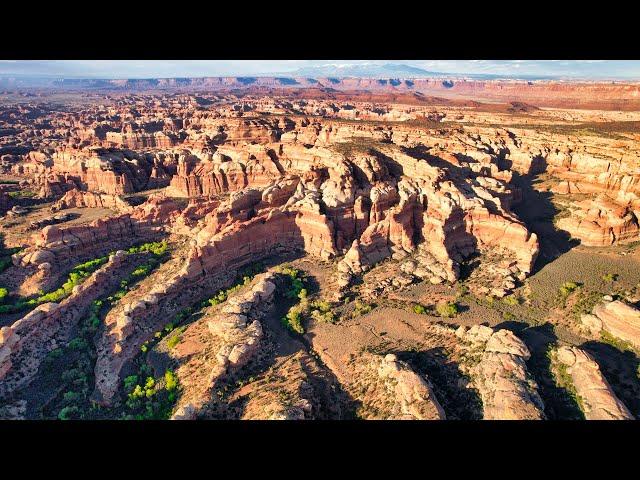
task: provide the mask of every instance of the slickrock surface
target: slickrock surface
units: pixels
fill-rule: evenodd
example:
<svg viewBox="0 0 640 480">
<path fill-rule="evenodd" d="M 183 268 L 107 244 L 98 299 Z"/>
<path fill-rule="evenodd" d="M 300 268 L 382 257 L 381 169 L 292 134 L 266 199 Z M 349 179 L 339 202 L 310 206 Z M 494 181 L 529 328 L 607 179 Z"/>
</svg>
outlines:
<svg viewBox="0 0 640 480">
<path fill-rule="evenodd" d="M 604 302 L 595 306 L 593 310 L 593 314 L 601 323 L 595 322 L 595 328 L 600 330 L 604 329 L 614 336 L 629 342 L 637 348 L 640 348 L 640 310 L 622 302 L 617 301 Z"/>
<path fill-rule="evenodd" d="M 584 245 L 591 246 L 603 246 L 632 241 L 637 241 L 640 235 L 640 228 L 638 224 L 638 219 L 633 209 L 627 204 L 620 205 L 600 194 L 596 199 L 575 204 L 578 210 L 574 213 L 575 217 L 563 218 L 559 220 L 558 227 L 571 233 L 573 237 L 579 238 Z"/>
<path fill-rule="evenodd" d="M 563 346 L 557 350 L 557 360 L 566 366 L 566 371 L 570 376 L 586 420 L 633 420 L 634 418 L 625 405 L 616 397 L 609 384 L 600 371 L 599 366 L 589 354 L 575 347 Z"/>
<path fill-rule="evenodd" d="M 59 210 L 71 208 L 111 208 L 122 213 L 127 213 L 132 211 L 133 209 L 121 196 L 115 195 L 96 193 L 88 191 L 87 192 L 74 189 L 65 193 L 61 199 L 56 202 L 52 208 Z"/>
<path fill-rule="evenodd" d="M 388 354 L 384 356 L 367 355 L 361 360 L 368 365 L 358 372 L 358 381 L 365 385 L 366 393 L 362 401 L 367 412 L 365 418 L 407 420 L 415 419 L 422 420 L 445 420 L 446 416 L 427 380 L 416 374 L 405 362 L 399 361 L 396 355 Z M 367 372 L 368 368 L 372 372 Z"/>
<path fill-rule="evenodd" d="M 525 344 L 511 332 L 503 329 L 495 331 L 485 326 L 475 326 L 467 330 L 462 327 L 455 334 L 470 344 L 471 354 L 479 356 L 478 363 L 469 371 L 482 397 L 484 420 L 544 420 L 544 405 L 538 393 L 536 384 L 527 369 L 526 362 L 530 357 L 530 353 Z"/>
<path fill-rule="evenodd" d="M 185 331 L 183 339 L 187 346 L 177 350 L 176 360 L 186 362 L 178 368 L 176 372 L 185 391 L 172 419 L 193 419 L 206 403 L 210 401 L 218 380 L 229 372 L 237 370 L 244 366 L 258 351 L 263 334 L 263 327 L 259 320 L 270 308 L 276 286 L 273 282 L 273 274 L 264 274 L 257 277 L 244 294 L 235 295 L 228 299 L 219 312 L 205 317 Z M 207 371 L 204 370 L 202 354 L 204 349 L 213 357 L 213 364 L 207 366 Z M 203 324 L 209 332 L 203 334 Z"/>
</svg>

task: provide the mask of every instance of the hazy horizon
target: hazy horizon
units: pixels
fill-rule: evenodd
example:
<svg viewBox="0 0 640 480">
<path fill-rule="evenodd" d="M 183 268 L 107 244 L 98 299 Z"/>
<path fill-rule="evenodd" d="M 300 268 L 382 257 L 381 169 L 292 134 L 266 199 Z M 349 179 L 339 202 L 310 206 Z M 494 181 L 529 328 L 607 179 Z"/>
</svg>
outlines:
<svg viewBox="0 0 640 480">
<path fill-rule="evenodd" d="M 0 77 L 52 77 L 85 79 L 130 79 L 196 77 L 294 75 L 309 75 L 315 72 L 330 72 L 334 75 L 365 77 L 372 71 L 384 71 L 385 67 L 402 67 L 398 76 L 409 76 L 412 71 L 419 77 L 429 73 L 440 73 L 449 75 L 500 76 L 515 78 L 537 77 L 602 80 L 606 79 L 633 80 L 640 79 L 640 61 L 632 60 L 271 60 L 205 60 L 201 61 L 187 60 L 0 60 Z"/>
</svg>

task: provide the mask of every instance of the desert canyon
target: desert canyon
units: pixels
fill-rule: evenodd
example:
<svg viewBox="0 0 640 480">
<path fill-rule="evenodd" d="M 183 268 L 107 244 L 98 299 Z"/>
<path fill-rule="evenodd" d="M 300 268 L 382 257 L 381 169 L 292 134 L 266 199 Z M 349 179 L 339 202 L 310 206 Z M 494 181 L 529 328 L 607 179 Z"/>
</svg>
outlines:
<svg viewBox="0 0 640 480">
<path fill-rule="evenodd" d="M 477 420 L 634 419 L 640 417 L 640 83 L 586 82 L 232 77 L 220 78 L 64 82 L 52 89 L 0 91 L 0 419 L 367 419 Z"/>
</svg>

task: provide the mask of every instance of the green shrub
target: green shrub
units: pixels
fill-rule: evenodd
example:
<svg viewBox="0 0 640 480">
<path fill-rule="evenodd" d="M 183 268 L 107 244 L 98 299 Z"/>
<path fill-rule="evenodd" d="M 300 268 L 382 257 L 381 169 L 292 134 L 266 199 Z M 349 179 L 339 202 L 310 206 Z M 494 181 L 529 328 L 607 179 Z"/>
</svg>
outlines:
<svg viewBox="0 0 640 480">
<path fill-rule="evenodd" d="M 136 387 L 138 380 L 138 376 L 136 375 L 130 375 L 132 376 L 127 376 L 124 380 L 124 386 L 126 391 L 130 391 Z"/>
<path fill-rule="evenodd" d="M 152 267 L 152 265 L 148 264 L 143 264 L 139 266 L 131 273 L 132 278 L 133 277 L 142 276 L 146 276 L 151 271 Z"/>
<path fill-rule="evenodd" d="M 69 342 L 68 347 L 72 350 L 77 350 L 75 351 L 82 350 L 88 348 L 88 344 L 86 340 L 85 339 L 80 337 L 75 338 Z"/>
<path fill-rule="evenodd" d="M 80 393 L 69 391 L 71 392 L 65 392 L 63 396 L 64 401 L 68 403 L 72 403 L 80 399 L 81 395 Z"/>
<path fill-rule="evenodd" d="M 286 327 L 291 331 L 295 333 L 302 334 L 304 333 L 304 329 L 302 325 L 302 314 L 300 304 L 295 306 L 291 307 L 286 316 L 282 318 L 282 324 Z"/>
<path fill-rule="evenodd" d="M 602 278 L 605 282 L 609 282 L 609 283 L 617 280 L 619 276 L 618 274 L 610 273 L 607 274 L 602 276 Z"/>
<path fill-rule="evenodd" d="M 145 392 L 141 386 L 142 385 L 136 384 L 133 390 L 128 396 L 129 399 L 132 400 L 140 399 L 145 397 Z"/>
<path fill-rule="evenodd" d="M 96 270 L 108 261 L 108 256 L 104 256 L 75 266 L 72 270 L 74 272 L 92 272 Z"/>
<path fill-rule="evenodd" d="M 356 299 L 355 304 L 355 309 L 353 315 L 354 316 L 360 316 L 368 313 L 371 312 L 374 307 L 374 305 L 363 302 L 359 299 Z"/>
<path fill-rule="evenodd" d="M 282 267 L 279 272 L 289 277 L 291 286 L 284 296 L 291 299 L 302 298 L 306 298 L 307 293 L 304 285 L 303 274 L 297 269 L 290 267 Z M 301 294 L 305 296 L 306 297 L 300 297 Z M 306 292 L 302 294 L 302 290 Z"/>
<path fill-rule="evenodd" d="M 52 360 L 63 357 L 64 352 L 62 348 L 56 348 L 47 354 L 47 359 Z"/>
<path fill-rule="evenodd" d="M 166 340 L 168 341 L 166 342 L 169 349 L 173 349 L 182 339 L 180 335 L 175 335 Z"/>
<path fill-rule="evenodd" d="M 86 377 L 85 375 L 80 369 L 76 368 L 73 368 L 63 372 L 61 375 L 61 379 L 65 382 L 75 382 L 79 380 L 81 380 Z"/>
<path fill-rule="evenodd" d="M 4 248 L 0 247 L 0 273 L 7 269 L 13 264 L 12 261 L 11 256 L 16 253 L 20 252 L 23 249 L 19 247 L 9 248 Z M 1 239 L 0 244 L 1 246 Z"/>
<path fill-rule="evenodd" d="M 215 306 L 226 301 L 227 297 L 227 295 L 225 291 L 220 291 L 213 297 L 208 300 L 208 302 L 211 306 Z"/>
<path fill-rule="evenodd" d="M 8 192 L 8 194 L 11 198 L 15 199 L 24 198 L 31 198 L 36 196 L 36 193 L 31 191 L 22 190 L 20 191 L 12 191 Z"/>
<path fill-rule="evenodd" d="M 8 291 L 6 288 L 0 287 L 0 303 L 4 302 L 4 300 L 8 295 Z"/>
<path fill-rule="evenodd" d="M 98 315 L 103 304 L 103 300 L 95 300 L 92 304 L 90 310 L 89 315 L 83 322 L 83 331 L 86 333 L 95 333 L 97 330 L 101 322 L 99 315 Z"/>
<path fill-rule="evenodd" d="M 413 307 L 413 309 L 414 313 L 422 315 L 426 313 L 426 310 L 424 306 L 420 304 L 415 304 Z"/>
<path fill-rule="evenodd" d="M 78 407 L 76 406 L 69 406 L 65 407 L 59 412 L 58 417 L 59 420 L 68 420 L 72 418 L 77 418 L 79 415 L 80 411 Z"/>
<path fill-rule="evenodd" d="M 511 306 L 515 306 L 520 304 L 520 299 L 514 295 L 510 295 L 508 296 L 503 297 L 502 301 L 506 304 Z"/>
<path fill-rule="evenodd" d="M 35 299 L 35 304 L 51 302 L 58 302 L 70 295 L 74 287 L 78 285 L 88 277 L 103 264 L 108 260 L 108 257 L 102 257 L 78 265 L 72 269 L 68 276 L 67 281 L 58 289 L 52 292 L 42 295 Z"/>
<path fill-rule="evenodd" d="M 132 247 L 126 251 L 131 254 L 148 252 L 152 253 L 157 256 L 161 256 L 165 254 L 168 248 L 168 245 L 166 241 L 159 242 L 151 242 Z"/>
<path fill-rule="evenodd" d="M 334 324 L 336 322 L 336 318 L 334 313 L 330 311 L 326 312 L 322 312 L 318 310 L 313 310 L 312 313 L 313 318 L 317 320 L 322 322 Z"/>
<path fill-rule="evenodd" d="M 322 300 L 316 300 L 311 303 L 311 308 L 320 312 L 323 313 L 329 312 L 331 309 L 331 305 L 329 302 Z"/>
<path fill-rule="evenodd" d="M 168 391 L 172 391 L 176 389 L 178 385 L 178 381 L 177 377 L 173 371 L 169 370 L 167 370 L 164 375 L 165 381 L 165 389 Z"/>
<path fill-rule="evenodd" d="M 580 287 L 579 286 L 578 284 L 574 282 L 564 282 L 560 288 L 560 294 L 564 297 L 568 296 L 568 295 Z"/>
<path fill-rule="evenodd" d="M 450 318 L 456 316 L 459 312 L 458 308 L 456 304 L 451 302 L 441 302 L 436 305 L 436 310 L 438 314 L 442 317 Z"/>
</svg>

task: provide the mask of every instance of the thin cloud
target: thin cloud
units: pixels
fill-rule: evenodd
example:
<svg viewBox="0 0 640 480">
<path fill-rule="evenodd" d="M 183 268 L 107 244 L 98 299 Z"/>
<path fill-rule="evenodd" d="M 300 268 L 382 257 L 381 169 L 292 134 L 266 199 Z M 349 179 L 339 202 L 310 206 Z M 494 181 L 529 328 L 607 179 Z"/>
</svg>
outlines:
<svg viewBox="0 0 640 480">
<path fill-rule="evenodd" d="M 331 65 L 335 67 L 351 65 L 404 64 L 430 71 L 453 74 L 488 74 L 525 76 L 530 75 L 540 75 L 552 77 L 559 77 L 640 79 L 640 61 L 578 60 L 492 60 L 488 59 L 460 60 L 400 60 L 396 61 L 382 60 L 264 60 L 205 60 L 199 61 L 170 59 L 165 61 L 121 60 L 70 61 L 34 60 L 30 61 L 10 60 L 0 60 L 0 75 L 47 76 L 77 78 L 142 78 L 167 77 L 234 76 L 267 75 L 271 74 L 292 73 L 301 68 Z"/>
</svg>

